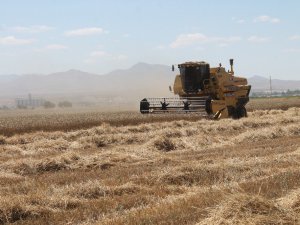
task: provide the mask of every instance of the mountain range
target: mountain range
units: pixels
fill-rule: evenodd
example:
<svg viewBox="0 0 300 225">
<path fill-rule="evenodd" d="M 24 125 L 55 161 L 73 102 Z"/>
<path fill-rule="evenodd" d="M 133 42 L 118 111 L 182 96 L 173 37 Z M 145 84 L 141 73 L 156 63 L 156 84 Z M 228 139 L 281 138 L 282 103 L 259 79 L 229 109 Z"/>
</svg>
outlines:
<svg viewBox="0 0 300 225">
<path fill-rule="evenodd" d="M 47 75 L 0 75 L 0 83 L 1 87 L 0 96 L 21 96 L 30 93 L 33 95 L 47 95 L 82 94 L 87 94 L 96 93 L 100 95 L 111 96 L 139 96 L 137 97 L 148 95 L 161 96 L 168 93 L 168 86 L 173 84 L 174 74 L 169 67 L 162 65 L 152 65 L 144 63 L 139 63 L 126 70 L 117 70 L 104 75 L 100 75 L 84 72 L 77 70 L 71 70 L 64 72 L 55 73 Z"/>
<path fill-rule="evenodd" d="M 292 90 L 299 90 L 300 88 L 300 80 L 287 80 L 275 79 L 271 79 L 271 81 L 272 89 L 278 91 L 285 91 L 289 89 Z M 270 78 L 268 78 L 261 76 L 254 76 L 249 78 L 248 77 L 248 81 L 252 86 L 252 91 L 260 91 L 269 90 L 270 88 Z"/>
<path fill-rule="evenodd" d="M 169 66 L 153 64 L 139 63 L 126 70 L 118 70 L 102 75 L 95 74 L 84 72 L 77 70 L 71 70 L 64 72 L 55 73 L 47 75 L 0 75 L 0 81 L 1 89 L 0 96 L 10 96 L 14 97 L 27 95 L 29 92 L 33 95 L 75 95 L 94 94 L 106 96 L 122 96 L 122 97 L 138 99 L 148 96 L 158 97 L 172 95 L 169 91 L 168 86 L 173 84 L 175 74 Z M 283 80 L 273 79 L 272 84 L 273 90 L 300 89 L 300 81 L 292 80 Z M 253 76 L 248 79 L 253 91 L 258 90 L 268 90 L 270 85 L 269 79 L 261 76 Z"/>
</svg>

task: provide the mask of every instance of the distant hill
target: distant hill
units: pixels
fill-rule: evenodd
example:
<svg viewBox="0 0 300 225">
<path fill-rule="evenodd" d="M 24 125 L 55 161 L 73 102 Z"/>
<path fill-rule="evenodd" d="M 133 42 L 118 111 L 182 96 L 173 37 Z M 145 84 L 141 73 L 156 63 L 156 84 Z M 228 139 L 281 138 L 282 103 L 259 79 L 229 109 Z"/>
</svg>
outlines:
<svg viewBox="0 0 300 225">
<path fill-rule="evenodd" d="M 126 70 L 116 70 L 104 75 L 94 74 L 76 70 L 70 70 L 65 72 L 55 73 L 47 75 L 0 75 L 0 81 L 1 89 L 0 96 L 26 96 L 29 92 L 33 95 L 51 95 L 78 96 L 82 95 L 95 94 L 99 96 L 121 96 L 122 98 L 134 100 L 149 96 L 155 97 L 172 95 L 169 91 L 168 86 L 173 84 L 175 75 L 169 66 L 139 63 Z M 294 81 L 273 79 L 272 84 L 274 90 L 300 89 L 300 81 Z M 261 76 L 254 76 L 248 79 L 253 91 L 258 90 L 269 90 L 269 79 Z"/>
<path fill-rule="evenodd" d="M 0 78 L 0 83 L 2 84 L 11 82 L 15 82 L 13 81 L 20 77 L 19 75 L 1 75 Z"/>
<path fill-rule="evenodd" d="M 175 76 L 170 67 L 163 65 L 154 65 L 143 63 L 139 63 L 126 70 L 118 70 L 102 75 L 93 74 L 75 70 L 70 70 L 65 72 L 55 73 L 47 75 L 22 75 L 18 76 L 14 75 L 0 76 L 0 80 L 1 90 L 0 95 L 5 96 L 15 96 L 26 95 L 30 93 L 34 95 L 55 94 L 82 94 L 95 93 L 110 96 L 108 95 L 116 96 L 131 97 L 133 96 L 139 98 L 147 96 L 164 96 L 169 94 L 168 86 L 172 84 Z"/>
<path fill-rule="evenodd" d="M 272 88 L 273 90 L 282 91 L 289 90 L 287 89 L 293 90 L 300 89 L 300 80 L 286 80 L 272 79 Z M 259 76 L 254 76 L 250 78 L 249 77 L 248 81 L 252 86 L 252 91 L 258 91 L 269 90 L 270 88 L 270 79 L 265 77 Z"/>
</svg>

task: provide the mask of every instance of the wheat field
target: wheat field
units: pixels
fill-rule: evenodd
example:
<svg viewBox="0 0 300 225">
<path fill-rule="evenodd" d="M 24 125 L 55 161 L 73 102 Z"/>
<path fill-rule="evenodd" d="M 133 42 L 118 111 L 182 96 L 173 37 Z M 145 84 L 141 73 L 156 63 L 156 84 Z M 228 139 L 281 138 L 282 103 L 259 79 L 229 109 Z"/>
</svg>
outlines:
<svg viewBox="0 0 300 225">
<path fill-rule="evenodd" d="M 0 143 L 0 224 L 78 224 L 82 225 L 99 224 L 111 225 L 132 224 L 225 224 L 300 224 L 300 108 L 292 107 L 287 110 L 276 109 L 266 110 L 254 110 L 249 113 L 249 117 L 238 120 L 226 119 L 215 121 L 188 115 L 181 117 L 165 115 L 144 118 L 133 113 L 122 113 L 98 118 L 99 124 L 92 123 L 85 126 L 71 126 L 64 129 L 52 124 L 59 124 L 60 118 L 50 122 L 46 116 L 43 123 L 39 122 L 38 129 L 22 123 L 22 116 L 2 117 Z M 71 118 L 67 113 L 64 118 Z"/>
</svg>

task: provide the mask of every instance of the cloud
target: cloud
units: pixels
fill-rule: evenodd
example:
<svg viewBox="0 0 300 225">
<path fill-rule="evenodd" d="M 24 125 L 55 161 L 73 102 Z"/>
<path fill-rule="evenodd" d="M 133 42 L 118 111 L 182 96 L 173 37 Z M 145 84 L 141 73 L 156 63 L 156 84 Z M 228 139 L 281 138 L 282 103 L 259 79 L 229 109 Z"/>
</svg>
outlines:
<svg viewBox="0 0 300 225">
<path fill-rule="evenodd" d="M 289 49 L 285 49 L 282 51 L 289 53 L 299 53 L 300 52 L 300 48 L 287 48 Z"/>
<path fill-rule="evenodd" d="M 90 56 L 91 57 L 102 57 L 109 56 L 107 55 L 109 54 L 104 51 L 95 51 L 91 53 Z"/>
<path fill-rule="evenodd" d="M 126 33 L 121 36 L 124 38 L 129 38 L 131 35 L 127 33 Z"/>
<path fill-rule="evenodd" d="M 218 47 L 225 48 L 223 47 L 228 47 L 229 44 L 225 43 L 222 43 L 218 44 Z"/>
<path fill-rule="evenodd" d="M 191 45 L 196 43 L 205 42 L 207 41 L 207 37 L 204 35 L 200 33 L 195 33 L 191 34 L 182 34 L 177 37 L 175 41 L 173 41 L 170 45 L 171 48 L 175 48 L 187 46 Z"/>
<path fill-rule="evenodd" d="M 68 49 L 68 47 L 64 45 L 58 44 L 51 44 L 47 45 L 42 48 L 35 49 L 36 52 L 40 52 L 55 51 L 60 51 Z"/>
<path fill-rule="evenodd" d="M 280 21 L 280 19 L 279 18 L 271 17 L 267 15 L 263 15 L 256 17 L 254 20 L 254 22 L 269 23 L 279 23 Z"/>
<path fill-rule="evenodd" d="M 261 37 L 253 35 L 254 36 L 250 36 L 247 40 L 250 42 L 255 43 L 262 43 L 266 42 L 270 40 L 268 37 Z"/>
<path fill-rule="evenodd" d="M 289 36 L 289 40 L 296 41 L 296 40 L 300 40 L 300 35 L 294 35 L 290 37 Z"/>
<path fill-rule="evenodd" d="M 246 21 L 243 19 L 239 19 L 235 17 L 232 17 L 232 21 L 234 21 L 236 23 L 240 24 L 244 24 Z"/>
<path fill-rule="evenodd" d="M 231 43 L 240 41 L 243 39 L 240 37 L 236 36 L 232 36 L 230 37 L 225 37 L 225 38 L 223 37 L 215 38 L 215 41 L 222 41 L 227 43 Z"/>
<path fill-rule="evenodd" d="M 196 44 L 212 43 L 214 42 L 220 44 L 227 44 L 239 41 L 241 40 L 241 37 L 234 36 L 230 37 L 210 37 L 200 33 L 193 33 L 191 34 L 182 34 L 177 37 L 175 41 L 173 41 L 170 45 L 171 48 L 175 48 L 184 47 Z"/>
<path fill-rule="evenodd" d="M 99 59 L 104 57 L 108 57 L 110 55 L 107 52 L 103 51 L 94 51 L 92 52 L 91 52 L 88 58 L 84 60 L 84 63 L 89 64 L 96 63 Z"/>
<path fill-rule="evenodd" d="M 236 21 L 236 23 L 241 24 L 245 23 L 245 20 L 244 19 L 240 19 Z"/>
<path fill-rule="evenodd" d="M 64 50 L 68 48 L 67 46 L 59 44 L 52 44 L 48 45 L 44 48 L 47 50 Z"/>
<path fill-rule="evenodd" d="M 67 31 L 64 33 L 66 37 L 67 36 L 71 37 L 74 36 L 86 36 L 97 35 L 105 33 L 107 33 L 108 32 L 103 29 L 104 28 L 96 27 L 86 27 L 88 28 L 84 28 L 73 30 Z"/>
<path fill-rule="evenodd" d="M 31 44 L 36 41 L 33 39 L 19 39 L 13 36 L 5 36 L 7 37 L 3 37 L 1 38 L 0 36 L 0 45 L 8 45 L 6 46 L 13 45 L 26 45 Z"/>
<path fill-rule="evenodd" d="M 166 49 L 166 46 L 164 45 L 159 45 L 154 48 L 156 50 L 162 50 Z"/>
<path fill-rule="evenodd" d="M 93 51 L 95 52 L 91 52 L 88 58 L 84 60 L 84 63 L 91 64 L 99 62 L 100 59 L 103 59 L 111 61 L 119 61 L 128 59 L 128 56 L 123 54 L 119 54 L 115 55 L 114 54 L 110 54 L 104 51 Z"/>
<path fill-rule="evenodd" d="M 34 25 L 32 26 L 18 26 L 10 28 L 10 30 L 17 32 L 24 33 L 37 33 L 46 32 L 55 28 L 49 26 L 43 25 Z"/>
<path fill-rule="evenodd" d="M 96 62 L 96 60 L 92 58 L 87 58 L 89 59 L 85 59 L 83 62 L 86 64 L 92 64 Z"/>
<path fill-rule="evenodd" d="M 6 30 L 5 29 L 5 25 L 4 24 L 0 24 L 0 31 Z"/>
<path fill-rule="evenodd" d="M 119 61 L 124 60 L 128 59 L 128 56 L 123 54 L 119 54 L 119 55 L 113 57 L 113 59 L 117 60 L 121 60 Z"/>
</svg>

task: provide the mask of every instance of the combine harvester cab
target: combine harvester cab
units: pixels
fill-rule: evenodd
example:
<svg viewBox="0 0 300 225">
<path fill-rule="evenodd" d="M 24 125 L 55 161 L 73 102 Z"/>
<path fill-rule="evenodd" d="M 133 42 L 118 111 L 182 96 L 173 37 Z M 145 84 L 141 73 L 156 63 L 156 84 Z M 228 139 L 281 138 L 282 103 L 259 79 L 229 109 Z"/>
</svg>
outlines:
<svg viewBox="0 0 300 225">
<path fill-rule="evenodd" d="M 230 59 L 231 71 L 226 71 L 220 64 L 219 67 L 211 68 L 209 64 L 205 62 L 188 62 L 178 65 L 180 74 L 176 75 L 173 87 L 174 94 L 179 96 L 172 98 L 144 98 L 140 103 L 140 112 L 144 114 L 153 113 L 198 113 L 201 115 L 210 115 L 215 119 L 232 117 L 236 119 L 248 116 L 245 106 L 249 100 L 249 94 L 252 86 L 248 85 L 246 78 L 238 77 L 234 76 L 233 65 L 233 59 Z M 174 71 L 174 66 L 172 66 L 172 70 Z"/>
</svg>

